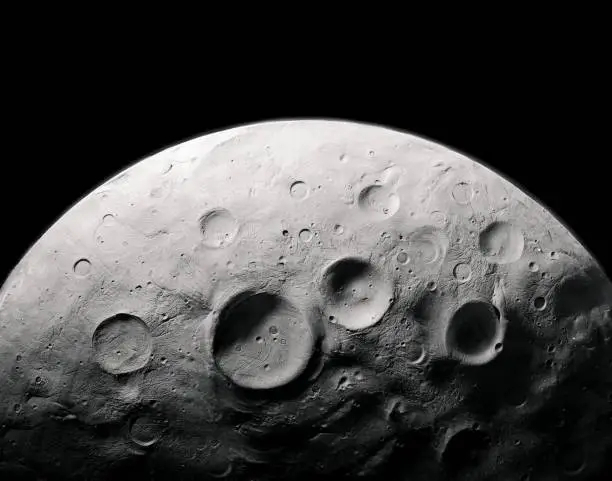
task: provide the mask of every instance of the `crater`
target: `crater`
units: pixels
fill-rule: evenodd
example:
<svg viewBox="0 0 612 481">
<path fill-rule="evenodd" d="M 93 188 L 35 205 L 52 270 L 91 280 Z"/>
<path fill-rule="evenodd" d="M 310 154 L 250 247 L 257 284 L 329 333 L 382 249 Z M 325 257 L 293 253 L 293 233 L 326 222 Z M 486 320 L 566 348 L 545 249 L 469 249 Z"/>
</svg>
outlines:
<svg viewBox="0 0 612 481">
<path fill-rule="evenodd" d="M 314 352 L 315 340 L 310 325 L 298 308 L 288 300 L 274 293 L 262 292 L 245 292 L 237 296 L 222 309 L 215 327 L 213 337 L 213 354 L 215 362 L 220 371 L 236 385 L 248 389 L 271 389 L 283 386 L 296 379 L 306 368 Z"/>
<path fill-rule="evenodd" d="M 467 282 L 471 279 L 472 273 L 471 266 L 467 263 L 459 263 L 455 265 L 453 270 L 453 274 L 459 283 L 463 283 Z"/>
<path fill-rule="evenodd" d="M 217 208 L 208 212 L 199 219 L 200 229 L 203 239 L 203 244 L 212 248 L 223 248 L 233 243 L 237 236 L 239 228 L 238 220 L 226 209 L 222 208 Z"/>
<path fill-rule="evenodd" d="M 408 245 L 406 250 L 411 261 L 418 265 L 427 265 L 434 264 L 445 257 L 448 249 L 448 238 L 441 230 L 433 226 L 426 226 L 420 227 L 408 235 L 406 241 Z"/>
<path fill-rule="evenodd" d="M 396 258 L 397 262 L 404 265 L 408 263 L 410 260 L 410 259 L 407 253 L 403 251 L 401 251 L 397 254 Z"/>
<path fill-rule="evenodd" d="M 426 352 L 424 348 L 421 344 L 414 342 L 410 342 L 405 349 L 405 356 L 407 361 L 412 364 L 422 364 L 424 361 L 426 356 Z"/>
<path fill-rule="evenodd" d="M 454 477 L 462 474 L 467 470 L 476 468 L 480 463 L 484 461 L 490 445 L 490 438 L 487 433 L 479 430 L 471 429 L 462 429 L 453 435 L 447 442 L 442 455 L 442 464 L 449 475 Z"/>
<path fill-rule="evenodd" d="M 496 221 L 487 226 L 480 234 L 479 241 L 480 252 L 490 263 L 505 264 L 515 262 L 522 256 L 524 249 L 524 237 L 522 231 L 514 225 L 504 221 Z"/>
<path fill-rule="evenodd" d="M 569 444 L 560 449 L 559 454 L 559 464 L 567 475 L 571 476 L 575 476 L 581 473 L 586 468 L 586 458 L 583 446 L 576 444 Z"/>
<path fill-rule="evenodd" d="M 382 185 L 371 185 L 364 188 L 360 193 L 358 197 L 358 205 L 361 210 L 367 213 L 375 215 L 382 218 L 387 218 L 393 216 L 399 210 L 400 204 L 399 196 L 388 186 Z"/>
<path fill-rule="evenodd" d="M 301 242 L 308 243 L 313 240 L 313 232 L 306 228 L 301 230 L 300 231 L 298 235 L 298 236 Z"/>
<path fill-rule="evenodd" d="M 86 277 L 90 273 L 91 269 L 91 262 L 85 258 L 77 260 L 73 266 L 73 271 L 77 277 Z"/>
<path fill-rule="evenodd" d="M 120 313 L 102 321 L 95 331 L 92 339 L 94 360 L 106 372 L 117 375 L 131 373 L 144 367 L 149 361 L 152 350 L 152 336 L 146 323 L 139 318 L 130 314 Z"/>
<path fill-rule="evenodd" d="M 494 347 L 501 342 L 499 317 L 498 312 L 491 303 L 475 300 L 466 302 L 453 313 L 447 329 L 446 344 L 449 352 L 464 362 L 470 364 L 479 364 L 490 360 L 492 354 L 500 351 Z"/>
<path fill-rule="evenodd" d="M 452 190 L 452 197 L 458 205 L 467 205 L 471 202 L 474 195 L 474 192 L 471 186 L 468 182 L 463 181 L 457 183 Z"/>
<path fill-rule="evenodd" d="M 551 305 L 555 315 L 560 318 L 572 316 L 582 312 L 586 312 L 601 304 L 604 300 L 601 294 L 601 286 L 597 284 L 597 281 L 591 278 L 584 273 L 579 273 L 567 277 L 555 286 L 554 293 L 554 301 Z"/>
<path fill-rule="evenodd" d="M 164 426 L 161 420 L 155 419 L 147 415 L 143 415 L 132 420 L 130 427 L 130 437 L 132 441 L 142 447 L 149 447 L 153 445 L 161 438 L 164 428 Z"/>
<path fill-rule="evenodd" d="M 387 280 L 367 260 L 355 257 L 348 257 L 336 261 L 324 271 L 321 288 L 326 304 L 325 313 L 327 317 L 348 329 L 353 330 L 365 329 L 378 323 L 389 307 L 393 294 L 393 290 L 391 282 Z"/>
<path fill-rule="evenodd" d="M 308 188 L 305 182 L 301 181 L 297 181 L 290 185 L 290 196 L 297 200 L 302 200 L 306 198 L 308 194 Z"/>
<path fill-rule="evenodd" d="M 547 305 L 546 299 L 542 296 L 538 296 L 533 299 L 533 305 L 536 310 L 541 311 L 545 309 Z"/>
</svg>

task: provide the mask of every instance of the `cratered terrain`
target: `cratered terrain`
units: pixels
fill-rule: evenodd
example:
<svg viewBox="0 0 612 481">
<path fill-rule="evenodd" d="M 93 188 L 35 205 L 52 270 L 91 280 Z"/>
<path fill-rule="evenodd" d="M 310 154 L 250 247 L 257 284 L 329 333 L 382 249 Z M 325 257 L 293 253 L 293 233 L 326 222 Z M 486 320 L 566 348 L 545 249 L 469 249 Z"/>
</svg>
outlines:
<svg viewBox="0 0 612 481">
<path fill-rule="evenodd" d="M 0 292 L 0 476 L 3 480 L 346 480 L 597 480 L 612 454 L 611 310 L 612 286 L 600 266 L 567 228 L 527 193 L 482 164 L 434 142 L 383 127 L 338 121 L 296 120 L 249 125 L 207 135 L 157 153 L 120 173 L 75 204 L 35 243 L 6 280 Z"/>
</svg>

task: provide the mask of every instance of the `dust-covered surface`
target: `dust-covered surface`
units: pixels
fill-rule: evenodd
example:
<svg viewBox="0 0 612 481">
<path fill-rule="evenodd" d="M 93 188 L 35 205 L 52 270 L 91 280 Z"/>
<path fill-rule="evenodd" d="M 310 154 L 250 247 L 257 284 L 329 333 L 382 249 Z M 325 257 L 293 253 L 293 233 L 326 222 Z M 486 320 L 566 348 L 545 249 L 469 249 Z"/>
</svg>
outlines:
<svg viewBox="0 0 612 481">
<path fill-rule="evenodd" d="M 518 188 L 480 164 L 433 142 L 379 127 L 331 121 L 293 121 L 245 126 L 193 140 L 145 159 L 94 191 L 71 209 L 37 242 L 7 279 L 0 293 L 0 479 L 10 480 L 328 480 L 598 480 L 612 455 L 612 397 L 610 336 L 612 287 L 599 266 L 564 226 Z"/>
</svg>

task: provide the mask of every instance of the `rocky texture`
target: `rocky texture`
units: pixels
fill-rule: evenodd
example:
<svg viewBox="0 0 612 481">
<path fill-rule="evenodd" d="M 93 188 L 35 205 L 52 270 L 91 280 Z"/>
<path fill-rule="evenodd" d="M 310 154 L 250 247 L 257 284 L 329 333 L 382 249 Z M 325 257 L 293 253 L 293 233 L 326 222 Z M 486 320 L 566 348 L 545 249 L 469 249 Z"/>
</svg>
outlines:
<svg viewBox="0 0 612 481">
<path fill-rule="evenodd" d="M 400 480 L 595 480 L 612 453 L 610 314 L 612 286 L 598 265 L 574 236 L 540 205 L 496 173 L 458 153 L 407 134 L 378 127 L 332 121 L 292 121 L 245 126 L 195 139 L 140 161 L 81 200 L 40 238 L 6 280 L 0 293 L 0 479 L 63 480 L 285 480 L 395 479 Z"/>
</svg>

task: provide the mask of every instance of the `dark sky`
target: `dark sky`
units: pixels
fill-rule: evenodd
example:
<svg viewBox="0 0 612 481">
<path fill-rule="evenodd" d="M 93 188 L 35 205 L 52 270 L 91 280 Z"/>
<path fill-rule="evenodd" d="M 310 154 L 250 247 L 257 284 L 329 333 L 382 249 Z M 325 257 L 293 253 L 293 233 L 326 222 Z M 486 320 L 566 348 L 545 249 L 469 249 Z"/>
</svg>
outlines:
<svg viewBox="0 0 612 481">
<path fill-rule="evenodd" d="M 46 84 L 22 96 L 23 103 L 12 118 L 11 158 L 3 160 L 3 254 L 0 266 L 0 275 L 4 278 L 33 242 L 71 205 L 103 181 L 134 162 L 170 145 L 207 132 L 249 122 L 292 117 L 329 117 L 382 124 L 410 131 L 448 145 L 486 163 L 507 176 L 541 201 L 569 226 L 610 273 L 612 264 L 610 232 L 610 178 L 605 166 L 610 160 L 610 153 L 596 147 L 595 119 L 580 91 L 565 90 L 562 96 L 547 90 L 523 85 L 521 90 L 514 90 L 511 83 L 500 89 L 434 89 L 430 92 L 386 91 L 383 85 L 373 84 L 363 90 L 305 91 L 302 84 L 293 88 L 290 79 L 277 89 L 203 88 L 194 95 L 192 90 L 183 92 L 177 84 L 156 85 L 116 78 L 110 85 L 101 81 L 89 84 L 69 81 Z"/>
</svg>

